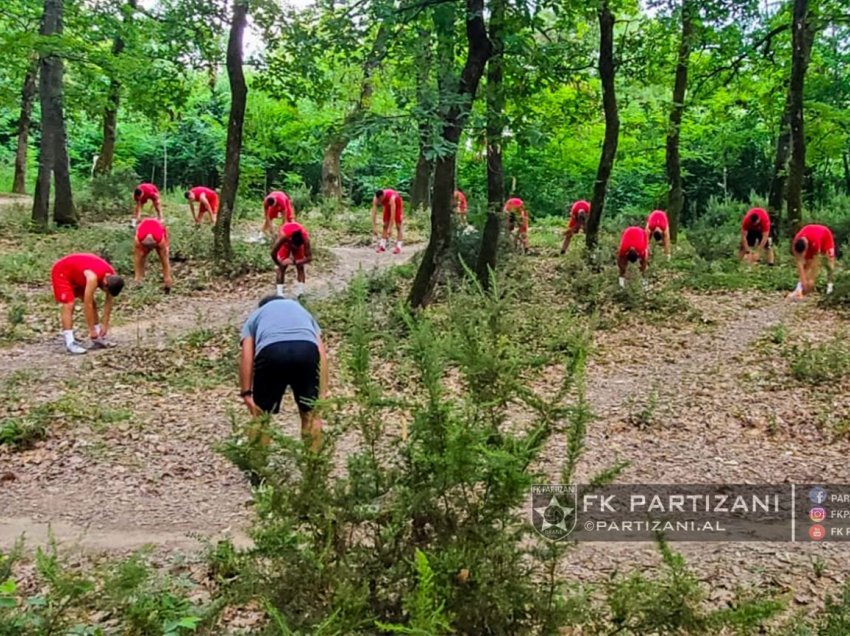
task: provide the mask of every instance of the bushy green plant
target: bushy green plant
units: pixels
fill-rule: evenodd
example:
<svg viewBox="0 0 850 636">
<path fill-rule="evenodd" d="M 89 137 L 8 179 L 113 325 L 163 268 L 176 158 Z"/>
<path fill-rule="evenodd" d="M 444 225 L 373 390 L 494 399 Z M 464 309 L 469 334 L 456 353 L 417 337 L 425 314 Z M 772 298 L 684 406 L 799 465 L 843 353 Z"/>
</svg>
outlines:
<svg viewBox="0 0 850 636">
<path fill-rule="evenodd" d="M 399 361 L 412 377 L 403 394 L 393 395 L 374 380 L 377 367 L 376 328 L 365 284 L 359 283 L 350 299 L 344 365 L 354 393 L 338 406 L 326 405 L 330 433 L 320 454 L 309 453 L 299 442 L 255 421 L 226 445 L 226 452 L 257 477 L 255 496 L 259 519 L 251 534 L 256 546 L 244 556 L 245 566 L 235 586 L 250 591 L 274 609 L 269 617 L 291 630 L 313 629 L 320 624 L 331 633 L 369 633 L 376 621 L 409 631 L 445 623 L 454 631 L 469 633 L 516 633 L 534 629 L 535 625 L 555 623 L 563 608 L 563 594 L 538 595 L 535 580 L 544 568 L 529 528 L 519 511 L 536 476 L 531 467 L 554 431 L 564 432 L 571 440 L 571 467 L 580 455 L 587 416 L 586 408 L 571 405 L 585 359 L 581 349 L 571 352 L 562 385 L 553 397 L 543 397 L 519 379 L 529 363 L 511 337 L 513 328 L 505 310 L 509 302 L 496 285 L 488 295 L 468 285 L 450 300 L 448 312 L 404 317 L 406 332 Z M 341 476 L 331 462 L 338 434 L 357 434 L 361 443 L 346 453 L 347 471 Z M 528 412 L 528 423 L 516 431 L 508 426 L 508 410 L 518 405 Z M 408 431 L 389 415 L 400 410 L 410 413 Z M 428 573 L 418 551 L 427 556 Z M 460 386 L 449 378 L 457 374 Z"/>
<path fill-rule="evenodd" d="M 83 191 L 76 199 L 80 214 L 88 221 L 93 221 L 119 217 L 129 218 L 134 206 L 132 195 L 135 188 L 140 183 L 140 178 L 131 168 L 121 167 L 115 169 L 112 173 L 94 176 Z"/>
<path fill-rule="evenodd" d="M 16 578 L 16 566 L 22 562 L 23 543 L 19 542 L 9 555 L 0 552 L 0 634 L 7 636 L 38 636 L 52 634 L 95 635 L 119 633 L 135 636 L 182 636 L 196 631 L 202 619 L 213 619 L 214 610 L 194 606 L 189 600 L 187 586 L 174 578 L 155 572 L 144 560 L 145 554 L 135 554 L 124 560 L 119 560 L 85 570 L 71 566 L 61 556 L 53 539 L 47 546 L 36 550 L 34 579 L 22 587 Z"/>
<path fill-rule="evenodd" d="M 810 343 L 796 344 L 785 349 L 785 356 L 789 363 L 792 376 L 799 381 L 814 384 L 820 384 L 838 381 L 850 374 L 850 348 L 843 337 L 837 337 L 828 342 L 817 344 Z"/>
<path fill-rule="evenodd" d="M 739 633 L 752 633 L 784 608 L 781 602 L 766 595 L 751 597 L 737 597 L 731 607 L 717 610 L 706 610 L 703 606 L 705 591 L 696 576 L 688 570 L 682 556 L 674 552 L 662 541 L 658 542 L 664 568 L 662 576 L 650 578 L 638 570 L 624 577 L 616 576 L 607 587 L 607 602 L 610 612 L 609 621 L 618 633 L 639 635 L 644 634 L 714 634 L 733 630 Z"/>
</svg>

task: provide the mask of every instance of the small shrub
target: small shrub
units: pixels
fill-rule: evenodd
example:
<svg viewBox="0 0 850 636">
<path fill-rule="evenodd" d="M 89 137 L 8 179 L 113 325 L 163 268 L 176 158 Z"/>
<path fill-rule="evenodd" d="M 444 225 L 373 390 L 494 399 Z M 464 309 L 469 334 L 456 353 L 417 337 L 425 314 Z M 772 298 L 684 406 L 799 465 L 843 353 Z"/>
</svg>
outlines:
<svg viewBox="0 0 850 636">
<path fill-rule="evenodd" d="M 655 413 L 658 403 L 658 391 L 654 387 L 650 392 L 645 401 L 635 410 L 636 403 L 632 400 L 628 420 L 629 424 L 637 428 L 642 429 L 648 428 L 653 424 L 655 417 Z"/>
<path fill-rule="evenodd" d="M 138 176 L 131 168 L 115 168 L 111 174 L 94 176 L 77 199 L 77 203 L 80 213 L 89 221 L 103 220 L 118 217 L 129 218 L 134 206 L 132 195 L 134 189 L 138 184 L 140 180 Z"/>
<path fill-rule="evenodd" d="M 584 354 L 574 350 L 552 397 L 539 395 L 520 380 L 525 365 L 506 310 L 511 304 L 496 283 L 486 295 L 471 282 L 452 294 L 449 309 L 403 317 L 404 337 L 397 340 L 388 363 L 402 365 L 411 380 L 400 394 L 390 394 L 376 378 L 378 320 L 387 315 L 376 310 L 365 281 L 355 284 L 347 299 L 346 340 L 342 347 L 342 362 L 352 387 L 350 396 L 323 407 L 329 424 L 322 453 L 310 453 L 299 440 L 282 434 L 263 420 L 242 426 L 225 446 L 227 455 L 254 477 L 258 521 L 252 531 L 255 546 L 241 557 L 244 566 L 229 593 L 259 600 L 272 622 L 293 631 L 357 633 L 376 624 L 398 633 L 516 633 L 532 631 L 536 625 L 559 623 L 565 610 L 560 581 L 551 578 L 552 594 L 536 594 L 536 579 L 563 550 L 536 551 L 531 527 L 518 515 L 535 476 L 528 468 L 539 456 L 547 439 L 557 430 L 570 440 L 564 475 L 569 475 L 580 454 L 589 415 L 580 397 Z M 332 460 L 337 437 L 346 433 L 356 434 L 362 442 L 345 453 L 347 470 L 340 474 Z M 504 428 L 508 408 L 522 408 L 530 417 L 520 431 Z M 396 425 L 398 410 L 409 413 L 404 426 Z"/>
<path fill-rule="evenodd" d="M 782 610 L 782 603 L 766 596 L 748 598 L 739 596 L 731 607 L 708 612 L 703 606 L 705 592 L 699 581 L 687 568 L 681 555 L 672 552 L 664 542 L 660 540 L 659 545 L 664 569 L 661 577 L 650 578 L 639 571 L 625 577 L 616 577 L 607 587 L 607 601 L 610 611 L 610 623 L 620 632 L 632 634 L 718 634 L 733 630 L 739 633 L 753 633 Z"/>
<path fill-rule="evenodd" d="M 47 437 L 47 425 L 45 418 L 36 416 L 21 416 L 4 419 L 0 424 L 0 445 L 6 445 L 17 450 L 26 450 Z"/>
<path fill-rule="evenodd" d="M 843 338 L 837 337 L 829 342 L 820 344 L 806 343 L 799 345 L 795 345 L 785 350 L 785 357 L 789 362 L 791 375 L 799 381 L 811 384 L 821 384 L 839 381 L 850 374 L 850 349 Z"/>
</svg>

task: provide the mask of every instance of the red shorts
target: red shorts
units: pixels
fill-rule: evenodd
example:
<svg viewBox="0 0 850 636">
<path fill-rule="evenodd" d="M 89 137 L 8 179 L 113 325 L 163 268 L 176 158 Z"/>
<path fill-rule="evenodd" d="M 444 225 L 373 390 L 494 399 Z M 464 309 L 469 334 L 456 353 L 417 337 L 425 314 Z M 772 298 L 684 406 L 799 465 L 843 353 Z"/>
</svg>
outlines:
<svg viewBox="0 0 850 636">
<path fill-rule="evenodd" d="M 51 278 L 55 302 L 62 304 L 73 304 L 76 298 L 83 298 L 84 292 L 84 288 L 80 288 L 73 285 L 65 276 L 63 272 L 54 269 L 51 273 Z"/>
<path fill-rule="evenodd" d="M 277 254 L 278 260 L 282 261 L 288 259 L 291 254 L 295 261 L 302 260 L 306 258 L 305 247 L 304 245 L 300 246 L 294 253 L 291 253 L 289 247 L 285 245 L 282 245 Z"/>
<path fill-rule="evenodd" d="M 166 241 L 168 237 L 167 230 L 161 222 L 155 219 L 144 219 L 138 226 L 136 232 L 136 239 L 140 244 L 147 236 L 151 236 L 155 241 L 157 246 Z M 142 245 L 142 248 L 148 251 L 152 248 Z"/>
<path fill-rule="evenodd" d="M 400 203 L 396 209 L 393 221 L 398 225 L 402 224 L 403 220 L 403 209 Z M 385 206 L 383 212 L 383 222 L 385 225 L 389 224 L 392 217 L 391 212 L 388 206 Z"/>
</svg>

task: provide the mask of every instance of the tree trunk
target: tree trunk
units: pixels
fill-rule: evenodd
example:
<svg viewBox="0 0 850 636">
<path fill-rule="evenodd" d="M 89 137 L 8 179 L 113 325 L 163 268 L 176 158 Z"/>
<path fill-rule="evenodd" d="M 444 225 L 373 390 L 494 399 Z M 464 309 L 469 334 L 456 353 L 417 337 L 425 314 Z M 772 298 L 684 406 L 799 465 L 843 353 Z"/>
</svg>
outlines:
<svg viewBox="0 0 850 636">
<path fill-rule="evenodd" d="M 341 155 L 348 143 L 348 139 L 338 138 L 331 141 L 326 147 L 324 154 L 322 166 L 322 184 L 321 193 L 323 197 L 339 199 L 342 197 L 341 164 Z"/>
<path fill-rule="evenodd" d="M 598 240 L 598 233 L 604 208 L 607 186 L 613 167 L 618 143 L 619 127 L 619 120 L 615 89 L 615 72 L 613 48 L 614 17 L 606 0 L 599 11 L 600 39 L 599 70 L 603 94 L 603 106 L 605 118 L 605 129 L 602 150 L 592 194 L 591 207 L 586 230 L 586 244 L 589 251 L 596 247 Z"/>
<path fill-rule="evenodd" d="M 693 9 L 692 0 L 683 0 L 681 7 L 681 39 L 679 47 L 666 144 L 666 168 L 668 184 L 668 200 L 667 209 L 671 241 L 676 242 L 679 223 L 684 204 L 680 151 L 680 135 L 682 119 L 685 106 L 684 102 L 687 87 L 688 67 L 693 30 L 692 13 Z"/>
<path fill-rule="evenodd" d="M 326 147 L 322 170 L 322 184 L 321 191 L 323 196 L 338 199 L 342 197 L 341 166 L 341 155 L 351 139 L 355 128 L 362 120 L 369 109 L 373 92 L 373 77 L 375 72 L 379 67 L 385 56 L 391 33 L 388 22 L 382 20 L 375 39 L 365 61 L 361 83 L 359 99 L 353 108 L 344 119 L 339 130 L 334 133 Z"/>
<path fill-rule="evenodd" d="M 804 126 L 804 82 L 814 36 L 808 34 L 812 26 L 808 22 L 808 0 L 794 0 L 793 13 L 792 52 L 792 64 L 789 89 L 791 141 L 791 156 L 788 174 L 787 191 L 787 213 L 788 221 L 787 232 L 791 237 L 800 229 L 802 221 L 802 189 L 805 172 L 805 152 L 806 148 Z"/>
<path fill-rule="evenodd" d="M 234 0 L 231 25 L 226 54 L 226 65 L 231 92 L 231 106 L 229 116 L 224 173 L 219 212 L 214 230 L 214 253 L 216 261 L 220 263 L 232 260 L 231 223 L 238 188 L 244 117 L 248 92 L 243 70 L 243 37 L 247 21 L 248 7 L 248 0 Z"/>
<path fill-rule="evenodd" d="M 845 150 L 842 155 L 844 174 L 844 186 L 846 194 L 850 194 L 850 156 L 848 156 L 848 152 Z"/>
<path fill-rule="evenodd" d="M 52 51 L 47 51 L 40 57 L 39 86 L 42 122 L 42 137 L 40 147 L 39 172 L 33 206 L 32 220 L 35 226 L 41 229 L 47 229 L 51 171 L 55 181 L 54 222 L 58 225 L 77 225 L 77 218 L 72 195 L 69 160 L 67 151 L 63 101 L 63 77 L 64 71 L 62 58 Z M 43 37 L 62 33 L 63 0 L 45 0 L 40 33 Z"/>
<path fill-rule="evenodd" d="M 432 62 L 430 32 L 426 29 L 420 28 L 417 43 L 418 47 L 416 53 L 418 123 L 418 144 L 419 148 L 417 164 L 411 188 L 411 206 L 415 209 L 419 208 L 427 210 L 430 206 L 430 198 L 434 168 L 434 161 L 427 156 L 432 144 L 432 130 L 431 121 L 433 117 L 434 97 L 430 82 Z"/>
<path fill-rule="evenodd" d="M 420 127 L 419 153 L 413 181 L 411 188 L 411 206 L 415 209 L 419 208 L 427 210 L 430 206 L 430 201 L 432 181 L 432 177 L 434 170 L 434 161 L 427 158 L 426 153 L 428 149 L 427 138 L 427 133 L 423 133 Z"/>
<path fill-rule="evenodd" d="M 504 45 L 503 36 L 505 13 L 505 0 L 492 0 L 489 28 L 489 34 L 492 45 L 492 55 L 487 61 L 486 112 L 487 176 L 488 211 L 483 232 L 476 268 L 477 278 L 485 289 L 489 288 L 490 280 L 490 272 L 496 269 L 499 243 L 501 237 L 500 226 L 501 212 L 505 199 L 504 176 L 501 142 L 505 124 L 504 117 L 505 98 L 503 86 L 503 63 Z"/>
<path fill-rule="evenodd" d="M 37 91 L 38 58 L 35 56 L 25 76 L 23 88 L 21 94 L 21 106 L 17 129 L 17 144 L 15 158 L 15 166 L 12 193 L 22 194 L 26 193 L 26 179 L 29 133 L 31 122 L 33 105 Z"/>
<path fill-rule="evenodd" d="M 451 228 L 452 201 L 455 188 L 455 174 L 457 146 L 471 109 L 479 81 L 484 72 L 491 48 L 484 19 L 484 0 L 466 0 L 466 30 L 468 45 L 467 58 L 456 90 L 447 95 L 442 124 L 442 136 L 450 149 L 439 157 L 436 164 L 432 199 L 431 228 L 430 238 L 412 286 L 409 301 L 413 308 L 423 307 L 429 303 L 450 253 L 452 235 Z M 454 24 L 452 4 L 438 5 L 434 11 L 442 16 L 441 29 L 453 29 Z M 440 62 L 445 63 L 445 59 L 441 53 Z"/>
<path fill-rule="evenodd" d="M 112 79 L 110 83 L 106 106 L 104 110 L 102 129 L 102 142 L 99 154 L 94 167 L 94 174 L 98 175 L 111 173 L 114 157 L 115 143 L 117 135 L 117 116 L 121 91 L 121 83 L 116 79 Z"/>
<path fill-rule="evenodd" d="M 787 92 L 785 104 L 781 118 L 779 131 L 776 142 L 773 171 L 768 194 L 768 211 L 771 221 L 771 235 L 774 240 L 778 240 L 780 233 L 780 227 L 782 216 L 782 203 L 784 199 L 790 148 L 790 107 L 790 91 Z"/>
<path fill-rule="evenodd" d="M 107 103 L 104 112 L 102 128 L 103 132 L 102 145 L 94 169 L 94 174 L 108 174 L 112 171 L 117 133 L 117 116 L 120 103 L 122 85 L 117 77 L 113 77 L 110 81 Z M 137 0 L 127 0 L 122 22 L 124 27 L 133 19 L 133 12 L 137 9 Z M 118 34 L 114 39 L 112 53 L 113 57 L 117 58 L 124 52 L 125 44 L 122 34 Z"/>
</svg>

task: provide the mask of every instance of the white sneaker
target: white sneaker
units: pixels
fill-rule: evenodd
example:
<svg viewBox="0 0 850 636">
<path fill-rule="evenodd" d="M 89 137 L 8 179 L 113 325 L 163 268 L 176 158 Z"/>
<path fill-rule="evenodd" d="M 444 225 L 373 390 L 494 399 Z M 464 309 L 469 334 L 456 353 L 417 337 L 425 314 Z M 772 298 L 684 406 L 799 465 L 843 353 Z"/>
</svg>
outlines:
<svg viewBox="0 0 850 636">
<path fill-rule="evenodd" d="M 833 283 L 828 283 L 826 293 L 828 294 L 832 294 L 834 290 L 834 286 Z"/>
<path fill-rule="evenodd" d="M 305 293 L 305 285 L 302 283 L 296 283 L 293 287 L 293 294 L 295 298 L 299 298 L 301 296 Z"/>
<path fill-rule="evenodd" d="M 66 351 L 70 354 L 77 355 L 86 354 L 88 351 L 75 341 L 66 346 Z"/>
<path fill-rule="evenodd" d="M 112 348 L 116 345 L 105 338 L 101 337 L 102 338 L 93 339 L 92 344 L 93 348 L 98 349 Z"/>
</svg>

